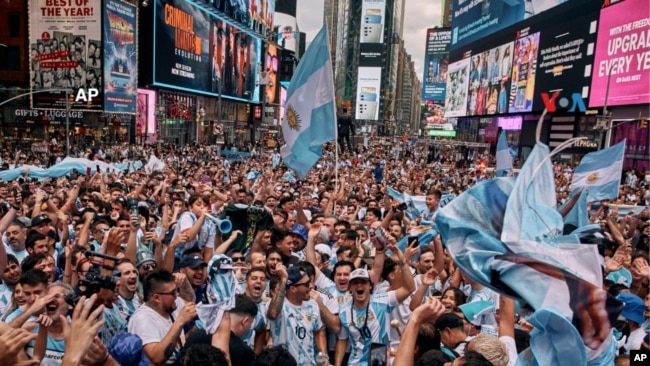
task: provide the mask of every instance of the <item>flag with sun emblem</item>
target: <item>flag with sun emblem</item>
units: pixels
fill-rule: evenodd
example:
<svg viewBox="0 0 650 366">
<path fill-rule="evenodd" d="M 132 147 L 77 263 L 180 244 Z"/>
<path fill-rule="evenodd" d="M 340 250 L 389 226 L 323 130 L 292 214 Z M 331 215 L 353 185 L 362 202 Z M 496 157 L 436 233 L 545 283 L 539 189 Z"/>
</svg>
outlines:
<svg viewBox="0 0 650 366">
<path fill-rule="evenodd" d="M 572 191 L 574 192 L 581 188 L 585 189 L 588 195 L 587 199 L 589 202 L 598 200 L 611 199 L 616 199 L 618 196 L 624 157 L 625 139 L 617 144 L 608 148 L 587 154 L 583 157 L 580 163 L 576 168 L 573 174 L 572 185 Z"/>
<path fill-rule="evenodd" d="M 281 147 L 281 155 L 286 166 L 294 170 L 300 178 L 304 178 L 322 156 L 322 145 L 336 138 L 336 113 L 332 66 L 330 58 L 330 51 L 326 26 L 324 26 L 316 36 L 304 54 L 291 80 L 287 93 L 284 118 L 282 129 L 285 145 Z"/>
</svg>

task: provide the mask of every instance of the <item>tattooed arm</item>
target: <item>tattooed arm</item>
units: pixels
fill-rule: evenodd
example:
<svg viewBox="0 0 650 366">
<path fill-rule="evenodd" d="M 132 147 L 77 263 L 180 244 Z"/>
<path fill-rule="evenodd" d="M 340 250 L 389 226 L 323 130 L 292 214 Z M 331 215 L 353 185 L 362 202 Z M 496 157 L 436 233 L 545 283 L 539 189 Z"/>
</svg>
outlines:
<svg viewBox="0 0 650 366">
<path fill-rule="evenodd" d="M 288 275 L 286 268 L 281 264 L 277 264 L 276 269 L 276 273 L 280 276 L 280 281 L 276 290 L 270 302 L 267 312 L 267 316 L 269 320 L 274 320 L 278 318 L 281 313 L 283 304 L 286 296 L 286 286 Z"/>
</svg>

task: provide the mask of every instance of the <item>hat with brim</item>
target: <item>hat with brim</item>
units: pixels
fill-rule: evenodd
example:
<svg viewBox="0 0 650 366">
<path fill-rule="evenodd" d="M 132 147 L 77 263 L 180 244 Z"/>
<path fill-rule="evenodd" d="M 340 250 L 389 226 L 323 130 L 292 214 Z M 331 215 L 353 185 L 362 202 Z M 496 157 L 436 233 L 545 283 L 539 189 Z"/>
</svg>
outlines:
<svg viewBox="0 0 650 366">
<path fill-rule="evenodd" d="M 201 255 L 194 253 L 190 254 L 188 254 L 183 256 L 181 259 L 180 264 L 180 268 L 188 267 L 194 269 L 195 269 L 201 266 L 206 266 L 207 268 L 207 264 L 203 259 Z"/>
<path fill-rule="evenodd" d="M 50 223 L 52 220 L 45 214 L 40 214 L 33 218 L 32 218 L 30 227 L 35 227 L 43 223 Z"/>
<path fill-rule="evenodd" d="M 645 321 L 644 313 L 645 309 L 645 305 L 643 300 L 638 296 L 634 294 L 628 293 L 621 293 L 617 296 L 617 300 L 621 301 L 624 305 L 620 315 L 621 316 L 626 319 L 634 322 L 640 325 L 642 325 Z"/>
</svg>

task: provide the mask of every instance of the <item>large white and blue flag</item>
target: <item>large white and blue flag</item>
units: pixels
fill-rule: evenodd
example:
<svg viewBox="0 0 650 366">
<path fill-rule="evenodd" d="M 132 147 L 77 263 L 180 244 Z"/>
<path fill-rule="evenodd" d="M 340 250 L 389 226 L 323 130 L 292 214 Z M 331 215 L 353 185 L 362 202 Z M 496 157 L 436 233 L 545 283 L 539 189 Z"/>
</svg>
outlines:
<svg viewBox="0 0 650 366">
<path fill-rule="evenodd" d="M 426 203 L 426 196 L 412 196 L 406 193 L 403 193 L 390 187 L 386 187 L 386 191 L 389 196 L 401 203 L 406 204 L 406 208 L 405 213 L 409 220 L 414 220 L 418 218 L 427 208 Z"/>
<path fill-rule="evenodd" d="M 576 168 L 573 174 L 572 189 L 574 192 L 581 188 L 587 191 L 587 198 L 588 202 L 609 199 L 616 199 L 618 196 L 624 157 L 625 143 L 625 139 L 617 144 L 609 148 L 586 154 Z"/>
<path fill-rule="evenodd" d="M 295 171 L 299 177 L 303 178 L 322 156 L 322 145 L 336 138 L 336 109 L 331 58 L 326 25 L 324 26 L 315 37 L 303 56 L 291 80 L 287 93 L 284 122 L 282 128 L 285 145 L 281 147 L 281 154 L 285 165 Z"/>
<path fill-rule="evenodd" d="M 512 157 L 510 153 L 505 130 L 502 130 L 499 136 L 497 145 L 496 156 L 496 176 L 499 177 L 507 176 L 508 172 L 512 172 L 513 167 L 512 162 Z"/>
</svg>

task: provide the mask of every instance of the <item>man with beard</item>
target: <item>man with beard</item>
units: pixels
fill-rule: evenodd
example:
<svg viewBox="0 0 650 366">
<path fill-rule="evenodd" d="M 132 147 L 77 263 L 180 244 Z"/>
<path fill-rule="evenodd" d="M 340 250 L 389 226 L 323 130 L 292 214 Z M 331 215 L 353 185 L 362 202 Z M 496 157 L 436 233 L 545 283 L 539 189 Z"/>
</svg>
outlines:
<svg viewBox="0 0 650 366">
<path fill-rule="evenodd" d="M 178 288 L 172 274 L 164 270 L 159 270 L 151 273 L 146 277 L 143 285 L 145 304 L 135 311 L 129 322 L 128 332 L 138 335 L 142 340 L 144 352 L 152 363 L 158 365 L 171 365 L 179 358 L 184 336 L 183 327 L 197 316 L 197 313 L 194 302 L 186 302 L 178 297 Z"/>
<path fill-rule="evenodd" d="M 402 287 L 396 290 L 378 294 L 371 295 L 372 286 L 369 273 L 364 269 L 357 269 L 350 274 L 350 289 L 353 299 L 341 305 L 339 314 L 341 329 L 338 335 L 335 354 L 335 365 L 341 365 L 348 342 L 351 337 L 350 365 L 368 364 L 370 360 L 370 349 L 373 342 L 389 346 L 390 314 L 391 310 L 400 304 L 411 294 L 415 287 L 408 263 L 401 258 L 402 262 L 399 269 L 402 279 Z M 388 249 L 397 254 L 400 250 L 391 245 Z"/>
<path fill-rule="evenodd" d="M 6 308 L 10 305 L 15 287 L 20 278 L 21 272 L 21 268 L 15 255 L 7 254 L 7 266 L 0 278 L 3 281 L 0 284 L 0 318 L 4 313 Z"/>
<path fill-rule="evenodd" d="M 48 277 L 43 271 L 35 269 L 22 273 L 19 282 L 22 288 L 24 297 L 26 302 L 24 306 L 18 308 L 13 312 L 9 314 L 5 320 L 11 327 L 16 328 L 22 327 L 23 324 L 28 321 L 35 321 L 38 315 L 42 313 L 46 304 L 54 298 L 46 293 L 48 282 Z"/>
<path fill-rule="evenodd" d="M 204 261 L 200 251 L 197 247 L 196 249 L 190 249 L 185 251 L 180 262 L 180 273 L 185 274 L 195 294 L 196 303 L 201 303 L 203 300 L 203 296 L 205 291 L 206 271 L 207 263 Z"/>
<path fill-rule="evenodd" d="M 315 301 L 310 299 L 310 295 L 313 285 L 307 273 L 298 267 L 293 267 L 286 270 L 284 266 L 279 264 L 276 268 L 280 279 L 280 283 L 269 305 L 267 313 L 273 346 L 284 345 L 296 359 L 300 365 L 315 365 L 314 353 L 315 355 L 314 345 L 316 345 L 318 352 L 327 353 L 325 334 L 318 307 Z"/>
<path fill-rule="evenodd" d="M 6 232 L 6 236 L 8 244 L 7 249 L 8 254 L 13 254 L 17 259 L 19 263 L 28 255 L 28 253 L 25 247 L 26 233 L 26 229 L 19 221 L 14 221 L 8 228 Z"/>
<path fill-rule="evenodd" d="M 117 307 L 120 312 L 126 321 L 127 322 L 136 310 L 142 303 L 141 299 L 137 291 L 138 283 L 138 273 L 134 265 L 129 260 L 123 259 L 116 267 L 120 274 L 120 280 L 117 289 L 118 296 Z"/>
<path fill-rule="evenodd" d="M 265 345 L 266 335 L 266 320 L 265 316 L 268 308 L 268 301 L 264 301 L 263 297 L 266 287 L 267 279 L 264 267 L 253 267 L 247 272 L 245 295 L 249 297 L 257 306 L 258 312 L 254 320 L 250 329 L 246 334 L 242 336 L 242 340 L 252 348 L 254 349 L 256 354 L 259 354 L 263 349 Z"/>
</svg>

